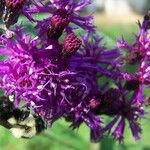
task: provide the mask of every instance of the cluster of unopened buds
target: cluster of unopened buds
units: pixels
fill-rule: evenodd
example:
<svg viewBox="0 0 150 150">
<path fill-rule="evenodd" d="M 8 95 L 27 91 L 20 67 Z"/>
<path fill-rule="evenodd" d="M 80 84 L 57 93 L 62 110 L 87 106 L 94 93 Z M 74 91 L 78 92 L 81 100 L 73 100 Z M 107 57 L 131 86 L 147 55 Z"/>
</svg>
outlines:
<svg viewBox="0 0 150 150">
<path fill-rule="evenodd" d="M 144 89 L 149 89 L 150 83 L 150 39 L 148 31 L 150 27 L 150 12 L 148 11 L 144 18 L 142 23 L 139 22 L 139 33 L 135 36 L 135 40 L 133 44 L 128 44 L 123 38 L 117 41 L 116 47 L 109 49 L 101 42 L 101 38 L 97 32 L 96 28 L 93 24 L 93 17 L 89 16 L 81 15 L 83 10 L 91 3 L 91 0 L 53 0 L 49 1 L 43 0 L 0 0 L 0 17 L 2 21 L 1 27 L 5 30 L 0 37 L 0 54 L 5 57 L 0 62 L 0 87 L 4 92 L 5 96 L 15 95 L 15 99 L 13 103 L 17 109 L 29 109 L 44 120 L 47 124 L 47 127 L 51 127 L 59 118 L 64 118 L 71 123 L 70 127 L 74 129 L 79 128 L 82 123 L 85 123 L 90 129 L 92 141 L 98 141 L 106 135 L 110 133 L 113 137 L 121 142 L 124 138 L 125 127 L 128 126 L 133 136 L 136 140 L 140 138 L 141 131 L 140 120 L 145 116 L 145 107 L 149 105 L 149 98 L 144 93 Z M 16 24 L 20 15 L 26 16 L 36 30 L 36 36 L 31 36 L 31 33 L 26 33 L 26 26 Z M 135 71 L 125 72 L 126 65 L 135 67 Z M 41 13 L 46 14 L 47 18 L 41 19 L 37 19 L 36 15 Z M 104 115 L 110 118 L 110 121 L 105 124 L 102 118 Z"/>
</svg>

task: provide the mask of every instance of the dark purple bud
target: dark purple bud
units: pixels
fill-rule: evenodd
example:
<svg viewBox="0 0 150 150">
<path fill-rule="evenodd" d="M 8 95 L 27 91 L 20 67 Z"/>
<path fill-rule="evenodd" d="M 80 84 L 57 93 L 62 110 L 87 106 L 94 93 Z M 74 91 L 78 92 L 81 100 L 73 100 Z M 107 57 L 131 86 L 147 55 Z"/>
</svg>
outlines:
<svg viewBox="0 0 150 150">
<path fill-rule="evenodd" d="M 51 20 L 51 24 L 48 30 L 48 34 L 47 32 L 49 38 L 53 38 L 57 39 L 61 36 L 63 31 L 68 25 L 70 21 L 69 15 L 68 15 L 67 11 L 63 9 L 58 9 L 60 10 L 57 10 L 55 14 L 52 16 L 50 22 Z"/>
<path fill-rule="evenodd" d="M 129 64 L 134 64 L 140 62 L 143 57 L 144 57 L 145 53 L 144 53 L 142 49 L 141 51 L 140 45 L 139 47 L 138 45 L 134 47 L 132 51 L 128 53 L 126 58 L 124 59 L 126 59 L 126 63 Z"/>
<path fill-rule="evenodd" d="M 138 80 L 129 80 L 131 81 L 126 81 L 125 86 L 126 89 L 129 90 L 137 90 L 139 88 L 139 84 L 140 84 Z"/>
<path fill-rule="evenodd" d="M 18 20 L 18 18 L 24 5 L 27 0 L 5 0 L 5 10 L 3 14 L 3 22 L 5 23 L 6 27 L 10 27 L 8 26 L 15 24 Z"/>
<path fill-rule="evenodd" d="M 109 89 L 105 92 L 103 97 L 103 101 L 105 104 L 109 104 L 119 99 L 121 95 L 121 94 L 118 89 L 111 88 Z"/>
<path fill-rule="evenodd" d="M 80 47 L 82 43 L 81 39 L 80 39 L 73 33 L 68 34 L 66 37 L 65 37 L 63 49 L 63 53 L 66 54 L 70 54 L 76 52 Z"/>
<path fill-rule="evenodd" d="M 69 24 L 70 20 L 69 16 L 66 10 L 62 10 L 61 9 L 57 10 L 57 11 L 51 18 L 51 26 L 57 30 L 63 29 L 62 30 Z"/>
<path fill-rule="evenodd" d="M 63 30 L 56 30 L 55 28 L 49 27 L 47 33 L 47 37 L 48 35 L 49 39 L 57 39 L 55 40 L 59 39 L 60 35 L 61 36 L 63 32 Z"/>
<path fill-rule="evenodd" d="M 122 106 L 122 103 L 120 99 L 121 99 L 121 94 L 119 90 L 117 89 L 111 88 L 107 90 L 103 95 L 101 100 L 101 104 L 99 110 L 99 114 L 102 114 L 113 115 L 118 113 L 118 109 L 119 111 Z"/>
<path fill-rule="evenodd" d="M 91 109 L 93 113 L 98 115 L 102 114 L 113 115 L 117 113 L 118 113 L 118 111 L 122 106 L 122 102 L 120 100 L 121 94 L 119 90 L 117 89 L 111 88 L 107 90 L 104 94 L 100 95 L 99 95 L 97 99 L 93 99 L 90 101 L 89 102 L 89 106 L 91 106 Z M 92 107 L 93 106 L 95 107 Z"/>
<path fill-rule="evenodd" d="M 5 0 L 6 4 L 6 7 L 10 9 L 21 9 L 26 1 L 27 0 Z"/>
</svg>

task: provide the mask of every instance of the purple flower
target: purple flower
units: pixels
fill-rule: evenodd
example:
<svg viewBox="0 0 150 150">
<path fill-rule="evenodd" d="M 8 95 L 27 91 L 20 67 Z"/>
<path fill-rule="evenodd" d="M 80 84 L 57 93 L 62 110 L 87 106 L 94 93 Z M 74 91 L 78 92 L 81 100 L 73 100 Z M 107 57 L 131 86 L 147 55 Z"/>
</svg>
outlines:
<svg viewBox="0 0 150 150">
<path fill-rule="evenodd" d="M 134 64 L 136 63 L 140 64 L 144 61 L 148 59 L 146 58 L 149 58 L 149 45 L 150 45 L 148 32 L 150 21 L 150 15 L 149 10 L 148 12 L 145 16 L 143 21 L 141 25 L 140 21 L 138 24 L 139 24 L 139 33 L 140 31 L 139 35 L 136 35 L 135 38 L 135 42 L 131 45 L 127 43 L 124 39 L 118 41 L 118 48 L 123 48 L 128 50 L 127 56 L 126 58 L 126 62 L 130 64 Z"/>
<path fill-rule="evenodd" d="M 14 92 L 16 96 L 16 106 L 19 107 L 20 102 L 24 100 L 25 104 L 23 107 L 31 107 L 36 113 L 44 118 L 48 123 L 50 127 L 54 122 L 61 117 L 66 116 L 71 118 L 72 126 L 74 128 L 78 128 L 81 123 L 85 122 L 91 130 L 91 137 L 94 141 L 98 140 L 101 136 L 101 122 L 99 118 L 95 116 L 95 114 L 91 112 L 88 102 L 95 93 L 94 89 L 93 89 L 95 81 L 89 83 L 90 75 L 85 73 L 80 74 L 74 70 L 70 70 L 66 63 L 70 58 L 71 56 L 66 54 L 76 51 L 81 46 L 81 42 L 74 34 L 68 35 L 65 39 L 64 45 L 60 49 L 57 42 L 54 42 L 49 45 L 45 42 L 44 44 L 37 36 L 33 40 L 29 34 L 22 34 L 21 29 L 17 27 L 15 31 L 16 35 L 16 39 L 8 39 L 4 36 L 1 37 L 2 45 L 1 43 L 0 50 L 1 54 L 7 56 L 0 64 L 0 88 L 4 89 L 6 96 Z M 75 42 L 72 43 L 67 43 L 70 38 Z M 87 76 L 86 80 L 83 76 Z M 93 79 L 97 81 L 97 77 Z M 63 53 L 59 52 L 62 51 Z"/>
<path fill-rule="evenodd" d="M 149 52 L 150 41 L 148 31 L 150 27 L 150 15 L 149 10 L 146 15 L 142 24 L 139 23 L 140 34 L 136 35 L 134 44 L 129 44 L 123 39 L 119 40 L 116 47 L 109 49 L 102 42 L 102 38 L 95 32 L 95 27 L 92 23 L 93 16 L 81 16 L 83 9 L 92 2 L 89 0 L 52 0 L 48 2 L 44 0 L 38 0 L 34 3 L 27 0 L 0 0 L 0 16 L 3 16 L 3 21 L 7 28 L 16 23 L 20 14 L 24 14 L 29 20 L 36 22 L 37 36 L 32 39 L 29 33 L 23 33 L 23 27 L 17 26 L 12 30 L 15 34 L 15 37 L 7 38 L 7 34 L 0 36 L 0 54 L 5 57 L 0 63 L 0 88 L 5 91 L 5 95 L 15 94 L 15 102 L 16 107 L 20 107 L 29 108 L 44 119 L 48 124 L 50 128 L 56 120 L 62 117 L 70 121 L 70 127 L 74 129 L 79 128 L 83 122 L 90 128 L 91 138 L 92 141 L 98 141 L 106 134 L 110 134 L 121 143 L 124 138 L 124 134 L 127 123 L 132 134 L 136 140 L 140 138 L 141 128 L 139 120 L 146 114 L 143 108 L 145 104 L 144 86 L 150 87 L 150 65 L 149 60 L 150 50 Z M 137 64 L 136 71 L 133 73 L 125 71 L 126 64 Z M 37 13 L 49 14 L 46 19 L 38 20 L 32 16 Z M 102 116 L 104 115 L 112 119 L 109 123 L 103 124 Z M 125 60 L 122 56 L 120 49 L 127 49 Z M 76 33 L 76 29 L 82 29 L 84 36 L 80 36 Z M 21 101 L 25 103 L 21 107 Z"/>
<path fill-rule="evenodd" d="M 93 83 L 93 88 L 97 91 L 99 86 L 98 84 L 98 80 L 97 76 L 99 75 L 111 77 L 109 78 L 113 79 L 120 75 L 122 79 L 122 77 L 121 73 L 115 70 L 117 69 L 121 66 L 121 62 L 119 57 L 120 55 L 120 51 L 116 48 L 112 49 L 108 49 L 103 45 L 101 40 L 102 40 L 98 34 L 94 34 L 90 33 L 91 34 L 86 34 L 86 35 L 82 37 L 82 42 L 83 42 L 80 48 L 75 55 L 72 56 L 69 61 L 69 69 L 73 71 L 75 70 L 81 74 L 84 78 L 90 81 L 90 83 Z M 86 71 L 86 75 L 85 73 Z"/>
<path fill-rule="evenodd" d="M 112 131 L 112 135 L 121 142 L 122 141 L 124 136 L 123 136 L 125 128 L 126 123 L 125 122 L 126 119 L 128 122 L 133 136 L 136 140 L 139 139 L 141 131 L 141 130 L 138 120 L 144 115 L 143 104 L 143 89 L 139 87 L 139 89 L 134 91 L 131 97 L 128 96 L 129 92 L 130 91 L 124 91 L 124 89 L 125 88 L 121 87 L 118 89 L 109 89 L 99 97 L 99 101 L 100 101 L 98 108 L 96 112 L 98 114 L 104 114 L 114 118 L 111 122 L 107 124 L 103 130 L 103 133 L 107 133 L 105 132 L 111 133 Z M 115 126 L 115 130 L 114 128 Z"/>
<path fill-rule="evenodd" d="M 122 65 L 119 63 L 121 63 L 119 59 L 120 55 L 120 53 L 119 49 L 116 48 L 112 49 L 107 49 L 107 47 L 103 44 L 102 43 L 102 38 L 96 33 L 91 32 L 89 33 L 84 35 L 82 39 L 83 40 L 83 44 L 81 48 L 78 52 L 82 58 L 84 57 L 92 60 L 91 61 L 90 63 L 92 64 L 92 63 L 104 65 L 104 64 L 112 66 L 117 66 L 115 67 Z"/>
<path fill-rule="evenodd" d="M 91 140 L 96 141 L 102 137 L 102 127 L 100 118 L 96 116 L 94 109 L 100 104 L 95 101 L 101 90 L 101 85 L 99 85 L 97 75 L 100 73 L 98 68 L 104 68 L 104 70 L 111 73 L 111 70 L 107 70 L 108 68 L 116 68 L 120 65 L 119 56 L 120 54 L 118 49 L 108 50 L 103 46 L 100 45 L 101 39 L 98 35 L 91 37 L 93 41 L 90 41 L 90 36 L 85 36 L 82 43 L 80 38 L 79 38 L 72 32 L 67 34 L 64 39 L 64 43 L 62 43 L 58 40 L 54 39 L 42 41 L 39 37 L 31 38 L 29 34 L 23 34 L 20 27 L 16 27 L 14 31 L 16 34 L 16 39 L 8 39 L 4 36 L 0 37 L 2 42 L 0 49 L 1 54 L 7 56 L 5 60 L 0 65 L 0 86 L 5 92 L 8 95 L 15 92 L 16 98 L 15 104 L 18 106 L 23 99 L 25 103 L 24 107 L 32 107 L 32 109 L 46 120 L 50 126 L 54 122 L 61 117 L 70 118 L 72 128 L 78 128 L 84 121 L 91 130 Z M 108 60 L 112 60 L 110 64 Z"/>
<path fill-rule="evenodd" d="M 149 11 L 148 11 L 143 20 L 142 25 L 140 22 L 139 25 L 139 35 L 136 35 L 135 40 L 135 42 L 131 45 L 127 43 L 124 39 L 118 41 L 118 48 L 128 49 L 127 50 L 127 54 L 125 60 L 127 64 L 136 64 L 138 65 L 137 72 L 136 72 L 134 80 L 139 83 L 149 85 L 150 83 L 150 78 L 149 61 L 150 50 L 149 49 L 150 44 L 150 40 L 148 31 L 150 23 L 150 15 Z"/>
<path fill-rule="evenodd" d="M 93 18 L 92 16 L 81 16 L 80 13 L 85 7 L 91 3 L 91 1 L 89 0 L 84 0 L 80 1 L 76 0 L 77 1 L 69 0 L 54 0 L 50 2 L 49 2 L 44 5 L 44 1 L 41 1 L 41 4 L 37 3 L 35 3 L 31 10 L 28 11 L 32 14 L 34 14 L 40 12 L 49 14 L 50 16 L 45 19 L 41 20 L 42 21 L 37 21 L 37 28 L 39 31 L 39 35 L 43 35 L 46 33 L 48 34 L 49 38 L 54 38 L 58 39 L 61 35 L 64 30 L 69 31 L 73 29 L 75 29 L 79 27 L 87 31 L 95 31 L 95 27 L 92 22 Z M 76 25 L 76 27 L 74 26 L 71 25 Z M 46 8 L 45 6 L 46 4 Z"/>
</svg>

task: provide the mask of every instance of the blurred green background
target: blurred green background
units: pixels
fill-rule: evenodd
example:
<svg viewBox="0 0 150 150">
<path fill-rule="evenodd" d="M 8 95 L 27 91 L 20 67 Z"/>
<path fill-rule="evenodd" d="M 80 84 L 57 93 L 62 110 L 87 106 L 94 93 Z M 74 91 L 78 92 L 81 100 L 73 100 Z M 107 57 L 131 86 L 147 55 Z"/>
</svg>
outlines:
<svg viewBox="0 0 150 150">
<path fill-rule="evenodd" d="M 114 141 L 111 137 L 107 137 L 100 141 L 100 142 L 95 144 L 90 142 L 89 132 L 88 128 L 84 125 L 81 126 L 80 129 L 73 131 L 72 130 L 67 127 L 69 127 L 69 123 L 67 123 L 62 119 L 55 123 L 52 128 L 39 135 L 32 139 L 17 139 L 12 136 L 9 131 L 2 127 L 0 127 L 0 150 L 11 150 L 9 149 L 16 150 L 150 150 L 150 116 L 148 113 L 146 117 L 141 122 L 143 129 L 140 141 L 135 141 L 133 140 L 129 130 L 126 127 L 125 138 L 124 143 L 119 145 L 118 143 Z M 133 18 L 133 22 L 129 22 L 125 23 L 120 20 L 116 22 L 114 22 L 107 18 L 108 22 L 104 19 L 100 20 L 106 16 L 102 16 L 96 15 L 96 21 L 95 23 L 98 27 L 98 29 L 100 33 L 103 37 L 103 43 L 105 43 L 110 47 L 111 47 L 115 46 L 116 40 L 123 35 L 127 41 L 132 42 L 133 38 L 132 33 L 137 33 L 138 31 L 135 18 Z M 27 31 L 31 32 L 34 36 L 35 33 L 30 24 L 29 21 L 24 18 L 22 18 L 18 21 L 27 25 Z M 149 93 L 149 91 L 146 92 Z"/>
</svg>

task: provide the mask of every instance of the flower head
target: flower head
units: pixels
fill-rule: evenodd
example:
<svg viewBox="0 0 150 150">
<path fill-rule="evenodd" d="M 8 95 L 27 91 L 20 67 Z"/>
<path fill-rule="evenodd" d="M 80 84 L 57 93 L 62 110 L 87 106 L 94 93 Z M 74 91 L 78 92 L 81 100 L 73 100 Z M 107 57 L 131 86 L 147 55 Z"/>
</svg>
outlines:
<svg viewBox="0 0 150 150">
<path fill-rule="evenodd" d="M 50 16 L 45 19 L 41 20 L 37 20 L 37 28 L 39 31 L 39 35 L 43 35 L 46 33 L 48 34 L 49 38 L 53 38 L 54 37 L 58 39 L 62 34 L 64 30 L 68 31 L 79 28 L 79 27 L 87 31 L 95 31 L 95 27 L 92 22 L 93 18 L 92 16 L 81 16 L 80 11 L 92 2 L 89 0 L 84 0 L 80 1 L 76 0 L 77 1 L 69 0 L 62 0 L 56 1 L 58 0 L 54 0 L 45 4 L 44 5 L 44 1 L 41 1 L 41 4 L 37 3 L 36 2 L 30 11 L 31 14 L 34 14 L 40 12 L 46 13 Z M 73 25 L 77 26 L 75 27 L 71 26 Z M 45 6 L 46 4 L 46 8 Z"/>
<path fill-rule="evenodd" d="M 132 80 L 136 81 L 138 83 L 142 83 L 148 85 L 149 85 L 150 81 L 149 77 L 150 73 L 149 67 L 150 61 L 149 63 L 150 53 L 149 49 L 150 43 L 149 32 L 148 32 L 150 24 L 150 12 L 148 11 L 144 18 L 143 22 L 141 23 L 139 23 L 139 36 L 138 34 L 135 38 L 135 42 L 131 45 L 127 43 L 124 39 L 118 41 L 118 48 L 122 48 L 127 49 L 127 55 L 125 59 L 127 64 L 137 64 L 138 66 L 135 76 L 135 79 Z"/>
<path fill-rule="evenodd" d="M 57 46 L 57 42 L 51 43 L 51 45 L 45 46 L 49 43 L 42 43 L 40 39 L 37 37 L 33 39 L 27 34 L 23 34 L 20 28 L 15 29 L 16 37 L 14 40 L 5 38 L 7 37 L 2 36 L 1 39 L 2 43 L 0 49 L 1 54 L 6 56 L 6 59 L 0 63 L 0 86 L 5 92 L 8 95 L 15 92 L 16 98 L 15 102 L 17 107 L 19 107 L 20 101 L 24 101 L 25 103 L 24 107 L 31 107 L 36 113 L 44 118 L 48 123 L 50 127 L 54 122 L 61 117 L 66 116 L 71 118 L 72 126 L 73 128 L 77 128 L 81 123 L 85 122 L 91 130 L 91 137 L 94 141 L 98 140 L 101 136 L 101 122 L 90 109 L 88 102 L 94 95 L 96 91 L 95 92 L 93 88 L 95 83 L 97 87 L 97 80 L 96 78 L 89 84 L 90 74 L 86 73 L 79 73 L 74 69 L 69 69 L 69 65 L 65 64 L 71 57 L 60 57 L 60 50 L 65 53 L 69 51 L 75 51 L 79 48 L 81 43 L 79 39 L 74 35 L 67 35 L 76 40 L 78 44 L 72 43 L 69 44 L 66 38 L 64 45 L 61 50 Z M 86 77 L 84 80 L 84 75 Z"/>
<path fill-rule="evenodd" d="M 114 117 L 111 122 L 107 124 L 103 130 L 104 134 L 105 132 L 112 133 L 113 137 L 121 142 L 123 140 L 125 127 L 126 125 L 126 120 L 128 121 L 132 134 L 135 139 L 139 139 L 140 137 L 141 130 L 138 120 L 144 115 L 144 111 L 141 103 L 137 103 L 137 101 L 141 102 L 142 98 L 143 100 L 142 93 L 142 89 L 140 89 L 134 92 L 130 99 L 129 100 L 129 96 L 127 96 L 128 92 L 126 91 L 121 91 L 121 86 L 120 89 L 109 89 L 103 94 L 99 97 L 100 104 L 99 105 L 96 113 L 99 114 L 104 114 L 109 116 Z"/>
</svg>

